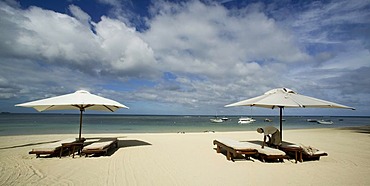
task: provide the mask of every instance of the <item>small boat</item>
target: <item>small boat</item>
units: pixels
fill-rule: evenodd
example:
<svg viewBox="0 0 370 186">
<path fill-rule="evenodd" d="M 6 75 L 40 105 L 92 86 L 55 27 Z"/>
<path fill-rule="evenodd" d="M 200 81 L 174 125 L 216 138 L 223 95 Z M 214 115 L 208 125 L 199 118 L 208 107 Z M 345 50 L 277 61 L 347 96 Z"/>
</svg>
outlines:
<svg viewBox="0 0 370 186">
<path fill-rule="evenodd" d="M 226 117 L 222 117 L 224 118 L 220 118 L 224 121 L 226 121 L 230 119 Z"/>
<path fill-rule="evenodd" d="M 241 124 L 249 124 L 256 121 L 255 119 L 248 117 L 242 117 L 241 119 L 240 117 L 238 123 Z"/>
<path fill-rule="evenodd" d="M 326 125 L 330 125 L 334 123 L 333 121 L 329 120 L 317 120 L 317 123 Z"/>
<path fill-rule="evenodd" d="M 268 118 L 264 119 L 265 122 L 272 122 L 272 120 Z"/>
<path fill-rule="evenodd" d="M 219 118 L 213 118 L 209 120 L 213 123 L 221 123 L 225 121 Z"/>
<path fill-rule="evenodd" d="M 305 121 L 310 122 L 317 122 L 319 120 L 315 119 L 308 119 Z"/>
</svg>

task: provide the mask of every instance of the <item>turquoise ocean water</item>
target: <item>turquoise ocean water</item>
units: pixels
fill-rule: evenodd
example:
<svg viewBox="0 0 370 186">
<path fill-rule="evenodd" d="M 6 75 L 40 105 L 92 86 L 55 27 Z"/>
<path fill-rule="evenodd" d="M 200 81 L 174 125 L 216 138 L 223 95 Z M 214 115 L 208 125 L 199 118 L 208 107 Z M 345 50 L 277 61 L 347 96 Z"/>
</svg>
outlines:
<svg viewBox="0 0 370 186">
<path fill-rule="evenodd" d="M 257 121 L 251 124 L 238 124 L 238 118 L 241 116 L 226 116 L 230 119 L 222 123 L 211 123 L 210 120 L 214 116 L 182 116 L 134 115 L 117 115 L 113 114 L 107 115 L 98 115 L 84 114 L 83 121 L 83 125 L 82 134 L 109 133 L 166 133 L 189 132 L 196 132 L 213 131 L 217 132 L 226 131 L 249 131 L 256 130 L 256 128 L 270 125 L 279 127 L 279 116 L 253 116 Z M 42 113 L 40 114 L 0 114 L 0 136 L 13 135 L 44 134 L 78 134 L 79 126 L 79 114 L 48 114 Z M 294 116 L 284 116 L 283 130 L 291 129 L 312 128 L 330 128 L 349 127 L 370 125 L 370 117 L 336 117 L 306 116 L 302 117 Z M 311 122 L 307 122 L 307 119 L 329 119 L 333 121 L 334 125 L 322 125 Z M 272 122 L 264 122 L 264 118 L 272 119 Z"/>
</svg>

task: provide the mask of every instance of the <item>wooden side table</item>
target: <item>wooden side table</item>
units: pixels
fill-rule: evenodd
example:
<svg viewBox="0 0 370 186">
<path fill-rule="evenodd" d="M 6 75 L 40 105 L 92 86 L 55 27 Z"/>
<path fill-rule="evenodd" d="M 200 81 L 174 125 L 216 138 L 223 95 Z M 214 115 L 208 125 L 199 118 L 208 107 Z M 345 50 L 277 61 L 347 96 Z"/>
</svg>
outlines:
<svg viewBox="0 0 370 186">
<path fill-rule="evenodd" d="M 295 155 L 295 163 L 299 162 L 298 161 L 302 163 L 303 161 L 302 155 L 303 149 L 301 147 L 297 146 L 281 146 L 278 148 L 287 153 L 294 153 Z"/>
<path fill-rule="evenodd" d="M 74 159 L 74 154 L 77 150 L 81 157 L 81 151 L 83 147 L 84 142 L 73 142 L 71 143 L 63 143 L 61 149 L 60 154 L 60 158 L 61 158 L 63 151 L 63 149 L 67 149 L 69 153 L 68 154 L 69 157 L 72 153 L 72 155 Z"/>
</svg>

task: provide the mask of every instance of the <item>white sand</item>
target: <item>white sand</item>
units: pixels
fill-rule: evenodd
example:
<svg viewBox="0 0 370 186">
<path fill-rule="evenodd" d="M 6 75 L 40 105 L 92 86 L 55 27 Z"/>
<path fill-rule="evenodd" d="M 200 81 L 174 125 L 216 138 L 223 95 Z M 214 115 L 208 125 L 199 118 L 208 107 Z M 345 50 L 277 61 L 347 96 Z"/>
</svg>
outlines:
<svg viewBox="0 0 370 186">
<path fill-rule="evenodd" d="M 27 154 L 31 149 L 41 146 L 40 143 L 74 137 L 74 135 L 44 135 L 22 136 L 0 136 L 0 185 L 307 185 L 370 185 L 370 148 L 369 127 L 361 132 L 351 130 L 333 129 L 284 130 L 284 140 L 313 146 L 327 152 L 329 156 L 323 157 L 318 161 L 311 161 L 295 164 L 293 160 L 284 160 L 284 163 L 264 163 L 254 159 L 250 160 L 227 161 L 225 155 L 217 154 L 212 143 L 215 138 L 225 137 L 237 140 L 261 140 L 263 136 L 255 132 L 190 133 L 182 134 L 98 134 L 83 135 L 87 138 L 98 137 L 119 137 L 119 148 L 109 156 L 95 157 L 84 157 L 40 158 Z"/>
</svg>

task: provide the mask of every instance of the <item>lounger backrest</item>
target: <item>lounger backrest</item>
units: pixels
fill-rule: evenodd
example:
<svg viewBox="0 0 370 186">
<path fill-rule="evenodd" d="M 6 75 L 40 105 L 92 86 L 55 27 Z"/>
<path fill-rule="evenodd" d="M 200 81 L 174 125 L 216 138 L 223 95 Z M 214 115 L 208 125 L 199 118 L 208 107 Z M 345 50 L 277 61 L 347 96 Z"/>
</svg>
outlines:
<svg viewBox="0 0 370 186">
<path fill-rule="evenodd" d="M 302 144 L 298 145 L 300 144 L 288 143 L 284 143 L 283 142 L 282 147 L 287 148 L 291 147 L 296 148 L 301 148 L 303 153 L 309 155 L 323 155 L 328 154 L 324 151 L 322 151 L 310 146 L 306 146 Z"/>
</svg>

